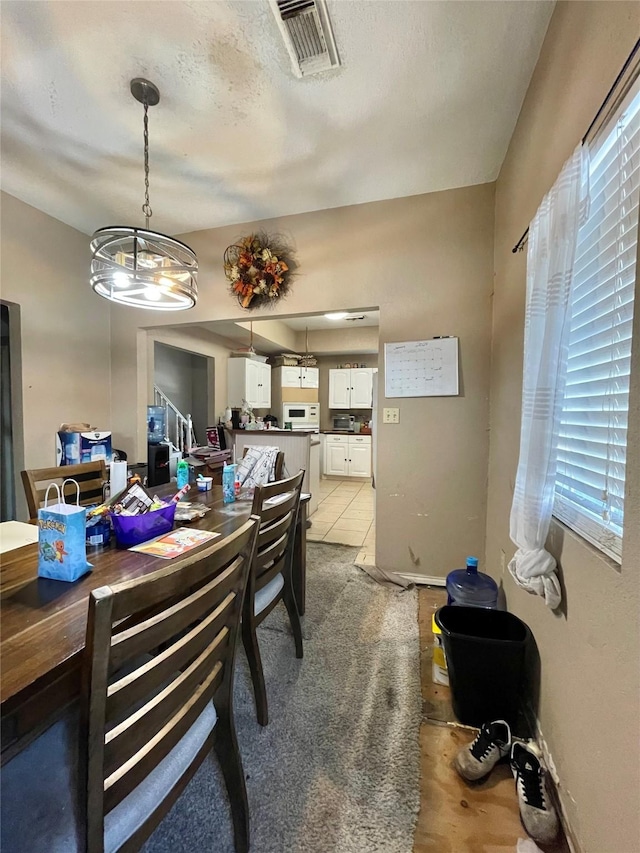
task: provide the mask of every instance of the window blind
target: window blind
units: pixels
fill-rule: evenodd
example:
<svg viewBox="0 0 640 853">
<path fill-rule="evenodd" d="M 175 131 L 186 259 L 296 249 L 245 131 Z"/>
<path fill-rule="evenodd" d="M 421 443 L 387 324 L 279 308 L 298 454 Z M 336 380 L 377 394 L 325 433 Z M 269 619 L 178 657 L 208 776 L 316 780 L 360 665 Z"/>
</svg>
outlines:
<svg viewBox="0 0 640 853">
<path fill-rule="evenodd" d="M 640 173 L 640 83 L 637 79 L 619 112 L 600 134 L 597 142 L 590 150 L 590 207 L 588 219 L 579 230 L 571 298 L 568 364 L 558 449 L 554 514 L 614 559 L 620 562 L 624 516 L 625 468 L 632 327 L 636 270 Z"/>
</svg>

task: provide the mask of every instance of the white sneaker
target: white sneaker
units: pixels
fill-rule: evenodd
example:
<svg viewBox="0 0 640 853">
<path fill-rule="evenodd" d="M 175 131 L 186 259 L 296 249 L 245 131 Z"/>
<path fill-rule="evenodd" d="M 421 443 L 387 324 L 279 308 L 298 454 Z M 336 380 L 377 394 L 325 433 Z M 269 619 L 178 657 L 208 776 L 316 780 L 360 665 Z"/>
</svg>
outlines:
<svg viewBox="0 0 640 853">
<path fill-rule="evenodd" d="M 516 788 L 521 818 L 524 827 L 534 841 L 544 844 L 552 841 L 557 837 L 559 826 L 558 818 L 547 788 L 546 773 L 538 756 L 530 745 L 517 742 L 513 744 L 511 755 L 511 765 L 516 784 Z"/>
<path fill-rule="evenodd" d="M 472 743 L 460 750 L 454 760 L 454 766 L 461 777 L 468 781 L 475 782 L 480 780 L 487 776 L 498 762 L 510 754 L 511 746 L 511 733 L 509 725 L 503 719 L 483 724 L 478 734 Z"/>
</svg>

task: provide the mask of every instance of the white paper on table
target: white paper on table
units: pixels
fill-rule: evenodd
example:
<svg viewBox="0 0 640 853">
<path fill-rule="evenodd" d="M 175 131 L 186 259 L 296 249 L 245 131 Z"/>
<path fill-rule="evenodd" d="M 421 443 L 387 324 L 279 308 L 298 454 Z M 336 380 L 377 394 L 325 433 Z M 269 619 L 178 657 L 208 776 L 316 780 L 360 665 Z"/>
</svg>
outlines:
<svg viewBox="0 0 640 853">
<path fill-rule="evenodd" d="M 38 542 L 38 526 L 21 522 L 14 521 L 0 522 L 0 553 L 4 553 L 29 544 L 33 544 Z"/>
</svg>

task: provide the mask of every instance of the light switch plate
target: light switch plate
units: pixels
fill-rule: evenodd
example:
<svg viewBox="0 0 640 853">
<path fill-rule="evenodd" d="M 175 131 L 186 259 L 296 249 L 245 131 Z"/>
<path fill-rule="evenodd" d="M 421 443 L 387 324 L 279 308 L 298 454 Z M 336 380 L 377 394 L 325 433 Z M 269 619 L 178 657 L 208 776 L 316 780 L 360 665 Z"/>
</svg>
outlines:
<svg viewBox="0 0 640 853">
<path fill-rule="evenodd" d="M 383 408 L 383 423 L 399 424 L 399 408 Z"/>
</svg>

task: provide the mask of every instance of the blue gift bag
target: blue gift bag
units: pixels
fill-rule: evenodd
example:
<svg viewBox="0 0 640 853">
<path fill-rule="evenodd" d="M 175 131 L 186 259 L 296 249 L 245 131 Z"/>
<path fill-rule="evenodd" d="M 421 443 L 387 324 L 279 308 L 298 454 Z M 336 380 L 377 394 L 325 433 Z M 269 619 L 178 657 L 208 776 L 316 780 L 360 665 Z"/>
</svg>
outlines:
<svg viewBox="0 0 640 853">
<path fill-rule="evenodd" d="M 56 484 L 49 484 L 45 496 L 45 506 L 38 510 L 38 526 L 39 530 L 38 573 L 40 577 L 73 582 L 93 568 L 86 558 L 86 508 L 79 506 L 79 484 L 73 480 L 65 480 L 62 484 L 62 491 L 67 482 L 75 483 L 77 489 L 76 504 L 66 504 L 61 494 L 60 487 Z M 57 492 L 57 503 L 48 505 L 49 490 L 53 487 Z"/>
</svg>

